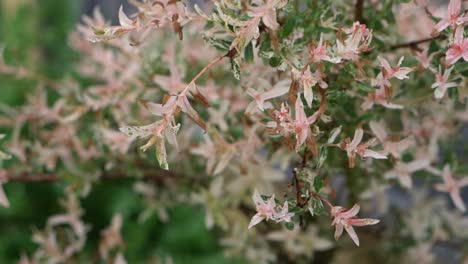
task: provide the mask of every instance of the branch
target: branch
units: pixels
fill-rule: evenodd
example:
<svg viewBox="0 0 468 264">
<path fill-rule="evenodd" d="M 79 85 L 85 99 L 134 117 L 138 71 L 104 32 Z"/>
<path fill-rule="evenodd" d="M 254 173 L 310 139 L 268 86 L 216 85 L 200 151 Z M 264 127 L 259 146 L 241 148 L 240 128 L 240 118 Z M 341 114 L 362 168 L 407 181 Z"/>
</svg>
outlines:
<svg viewBox="0 0 468 264">
<path fill-rule="evenodd" d="M 7 182 L 34 183 L 44 182 L 42 183 L 59 182 L 62 178 L 55 174 L 37 174 L 33 175 L 26 173 L 22 173 L 18 175 L 14 175 L 13 173 L 7 173 L 7 177 L 6 175 Z M 177 177 L 174 172 L 168 171 L 158 171 L 152 172 L 144 173 L 142 178 L 150 180 L 158 183 L 162 183 L 170 179 L 178 178 Z M 105 172 L 98 178 L 101 179 L 107 180 L 126 179 L 137 179 L 139 178 L 118 172 Z"/>
<path fill-rule="evenodd" d="M 197 80 L 208 70 L 214 66 L 223 59 L 226 58 L 230 58 L 234 57 L 237 53 L 237 50 L 235 49 L 231 49 L 224 55 L 217 57 L 214 59 L 199 72 L 190 82 L 181 93 L 181 94 L 185 94 L 190 88 L 192 84 L 193 86 Z"/>
<path fill-rule="evenodd" d="M 319 198 L 322 202 L 324 202 L 331 210 L 333 207 L 333 206 L 330 201 L 323 196 L 318 193 L 314 192 L 313 191 L 312 196 Z"/>
<path fill-rule="evenodd" d="M 391 50 L 394 50 L 402 48 L 408 48 L 421 51 L 420 50 L 418 46 L 418 45 L 424 43 L 439 39 L 441 40 L 446 39 L 446 36 L 444 35 L 438 35 L 440 36 L 430 37 L 426 38 L 409 42 L 397 44 L 390 47 Z"/>
<path fill-rule="evenodd" d="M 36 175 L 30 175 L 25 173 L 20 175 L 16 176 L 7 175 L 7 182 L 22 182 L 26 183 L 41 182 L 55 182 L 59 180 L 58 176 L 54 174 Z"/>
</svg>

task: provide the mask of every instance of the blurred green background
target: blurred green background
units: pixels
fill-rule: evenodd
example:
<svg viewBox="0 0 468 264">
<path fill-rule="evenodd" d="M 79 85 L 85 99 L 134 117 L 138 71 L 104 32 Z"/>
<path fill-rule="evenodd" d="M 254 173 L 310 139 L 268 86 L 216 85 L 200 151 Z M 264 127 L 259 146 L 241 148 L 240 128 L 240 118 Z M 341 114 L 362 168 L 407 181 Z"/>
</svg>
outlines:
<svg viewBox="0 0 468 264">
<path fill-rule="evenodd" d="M 207 230 L 204 223 L 204 214 L 202 208 L 183 205 L 177 205 L 169 209 L 170 222 L 163 224 L 155 214 L 143 223 L 136 221 L 144 205 L 142 197 L 133 191 L 133 180 L 104 181 L 95 186 L 89 196 L 81 201 L 85 212 L 84 221 L 91 226 L 86 247 L 78 257 L 80 263 L 89 263 L 96 258 L 101 231 L 110 224 L 112 217 L 115 213 L 121 213 L 124 220 L 122 234 L 126 244 L 124 253 L 128 263 L 145 263 L 161 257 L 172 256 L 175 263 L 243 263 L 242 259 L 225 259 L 218 243 L 216 233 Z M 54 0 L 0 0 L 0 45 L 5 48 L 5 59 L 8 64 L 25 66 L 52 79 L 59 79 L 73 73 L 73 62 L 80 56 L 68 46 L 68 35 L 79 21 L 83 12 L 89 13 L 96 1 Z M 44 229 L 48 216 L 64 212 L 58 202 L 64 195 L 65 183 L 10 183 L 3 185 L 12 206 L 7 209 L 0 206 L 0 263 L 15 263 L 23 253 L 32 255 L 36 247 L 31 238 L 33 229 Z M 0 103 L 15 107 L 25 102 L 25 96 L 37 85 L 31 80 L 20 80 L 0 74 Z M 104 1 L 112 10 L 108 11 L 103 7 L 104 13 L 115 15 L 120 1 Z M 1 128 L 0 132 L 8 132 L 8 128 Z"/>
</svg>

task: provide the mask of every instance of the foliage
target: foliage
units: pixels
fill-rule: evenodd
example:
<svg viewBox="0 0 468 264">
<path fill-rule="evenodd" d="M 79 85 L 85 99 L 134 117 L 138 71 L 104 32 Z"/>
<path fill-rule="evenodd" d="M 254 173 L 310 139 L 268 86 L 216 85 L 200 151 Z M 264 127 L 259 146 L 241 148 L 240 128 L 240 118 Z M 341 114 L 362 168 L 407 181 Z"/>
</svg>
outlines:
<svg viewBox="0 0 468 264">
<path fill-rule="evenodd" d="M 159 263 L 280 262 L 291 261 L 344 262 L 352 243 L 330 241 L 333 226 L 335 241 L 346 231 L 353 243 L 382 262 L 434 260 L 433 249 L 442 241 L 455 241 L 464 253 L 468 237 L 462 188 L 468 185 L 463 155 L 456 155 L 455 137 L 468 121 L 466 101 L 468 46 L 465 29 L 468 15 L 461 0 L 453 0 L 440 10 L 424 1 L 383 1 L 221 0 L 200 7 L 184 1 L 131 1 L 138 12 L 128 16 L 121 6 L 118 13 L 119 25 L 109 25 L 98 9 L 67 35 L 74 19 L 69 19 L 72 1 L 56 5 L 46 0 L 32 16 L 28 12 L 34 5 L 18 6 L 15 15 L 2 14 L 5 26 L 13 25 L 0 58 L 0 70 L 6 91 L 0 117 L 5 153 L 0 179 L 1 202 L 7 223 L 33 222 L 32 241 L 20 224 L 4 231 L 15 237 L 0 254 L 6 260 L 21 258 L 22 263 L 60 263 L 97 261 L 119 263 L 148 261 Z M 449 195 L 456 210 L 425 193 L 427 188 Z M 404 207 L 393 204 L 389 192 L 396 190 L 412 198 Z M 27 91 L 23 99 L 16 90 Z"/>
</svg>

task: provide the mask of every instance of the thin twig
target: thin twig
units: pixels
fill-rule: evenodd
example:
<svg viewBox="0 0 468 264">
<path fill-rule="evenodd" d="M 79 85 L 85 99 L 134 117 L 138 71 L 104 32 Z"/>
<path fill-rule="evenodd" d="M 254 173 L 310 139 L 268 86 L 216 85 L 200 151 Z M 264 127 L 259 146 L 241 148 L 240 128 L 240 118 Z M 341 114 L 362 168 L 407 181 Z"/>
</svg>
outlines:
<svg viewBox="0 0 468 264">
<path fill-rule="evenodd" d="M 231 49 L 229 52 L 222 56 L 220 56 L 214 59 L 199 72 L 190 82 L 181 93 L 181 94 L 185 94 L 190 88 L 191 86 L 195 84 L 198 79 L 208 70 L 214 66 L 223 59 L 226 58 L 231 58 L 236 55 L 237 51 L 235 49 Z"/>
<path fill-rule="evenodd" d="M 15 176 L 9 175 L 7 177 L 7 182 L 21 182 L 26 183 L 45 182 L 55 182 L 59 180 L 58 176 L 54 174 L 47 174 L 41 175 L 43 174 L 36 175 L 23 174 Z"/>
<path fill-rule="evenodd" d="M 45 182 L 43 183 L 57 182 L 61 180 L 62 178 L 55 174 L 34 174 L 22 173 L 18 175 L 11 174 L 6 177 L 8 182 L 32 183 Z M 158 171 L 156 172 L 152 172 L 144 173 L 142 178 L 154 181 L 160 183 L 167 181 L 165 180 L 176 178 L 175 173 L 168 171 Z M 128 174 L 124 174 L 119 172 L 105 172 L 98 178 L 107 180 L 130 179 L 138 179 L 138 177 L 132 176 Z"/>
<path fill-rule="evenodd" d="M 390 47 L 391 50 L 394 50 L 402 48 L 408 48 L 418 50 L 418 45 L 435 40 L 439 39 L 442 40 L 446 38 L 446 36 L 442 35 L 438 35 L 440 36 L 430 37 L 426 38 L 409 42 L 397 44 Z"/>
<path fill-rule="evenodd" d="M 313 192 L 312 195 L 313 196 L 318 198 L 324 202 L 329 208 L 330 206 L 330 209 L 334 207 L 333 206 L 328 199 L 327 199 L 323 196 L 315 192 Z"/>
</svg>

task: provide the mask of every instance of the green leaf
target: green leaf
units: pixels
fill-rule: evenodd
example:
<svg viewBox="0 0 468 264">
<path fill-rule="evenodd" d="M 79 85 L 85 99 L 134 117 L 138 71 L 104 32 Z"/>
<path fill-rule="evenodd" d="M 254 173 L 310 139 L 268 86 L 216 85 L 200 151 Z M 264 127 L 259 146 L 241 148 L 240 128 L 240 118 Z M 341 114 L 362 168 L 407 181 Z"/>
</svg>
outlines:
<svg viewBox="0 0 468 264">
<path fill-rule="evenodd" d="M 312 216 L 318 215 L 322 213 L 324 209 L 322 201 L 318 198 L 313 198 L 310 203 L 309 211 Z"/>
<path fill-rule="evenodd" d="M 234 76 L 237 80 L 240 80 L 241 76 L 240 75 L 240 66 L 238 60 L 236 58 L 232 58 L 231 61 L 231 70 Z"/>
<path fill-rule="evenodd" d="M 265 59 L 270 59 L 274 54 L 274 53 L 271 47 L 271 42 L 270 38 L 268 34 L 262 34 L 261 37 L 261 41 L 259 49 L 259 56 Z"/>
<path fill-rule="evenodd" d="M 232 43 L 226 40 L 213 38 L 211 37 L 207 37 L 205 36 L 204 38 L 207 43 L 211 46 L 221 51 L 225 52 L 229 50 L 231 44 Z"/>
<path fill-rule="evenodd" d="M 367 93 L 372 92 L 376 91 L 375 90 L 375 88 L 374 88 L 367 83 L 355 82 L 354 83 L 355 85 L 358 90 L 363 92 L 367 94 Z"/>
<path fill-rule="evenodd" d="M 319 192 L 322 187 L 324 186 L 324 182 L 323 178 L 322 178 L 318 176 L 314 178 L 314 180 L 313 184 L 315 192 Z"/>
<path fill-rule="evenodd" d="M 288 230 L 293 230 L 294 228 L 294 223 L 292 222 L 287 222 L 286 221 L 285 226 Z"/>
<path fill-rule="evenodd" d="M 450 89 L 448 89 L 448 94 L 449 98 L 453 100 L 454 101 L 458 101 L 459 98 L 458 87 L 454 87 Z"/>
<path fill-rule="evenodd" d="M 338 137 L 342 130 L 342 126 L 341 125 L 333 129 L 330 133 L 330 135 L 327 141 L 328 144 L 333 144 L 337 137 Z"/>
<path fill-rule="evenodd" d="M 319 157 L 317 165 L 318 168 L 321 168 L 323 165 L 328 155 L 328 148 L 325 146 L 321 146 L 319 152 Z"/>
<path fill-rule="evenodd" d="M 251 62 L 254 60 L 254 54 L 253 45 L 251 41 L 247 46 L 246 46 L 244 54 L 245 58 L 246 61 L 250 63 Z"/>
<path fill-rule="evenodd" d="M 282 61 L 280 57 L 276 56 L 275 56 L 271 58 L 270 58 L 269 62 L 270 66 L 274 67 L 278 67 L 281 63 Z"/>
<path fill-rule="evenodd" d="M 288 19 L 286 23 L 282 26 L 280 33 L 280 37 L 283 38 L 288 37 L 293 31 L 296 26 L 296 20 L 293 16 L 292 18 Z"/>
</svg>

